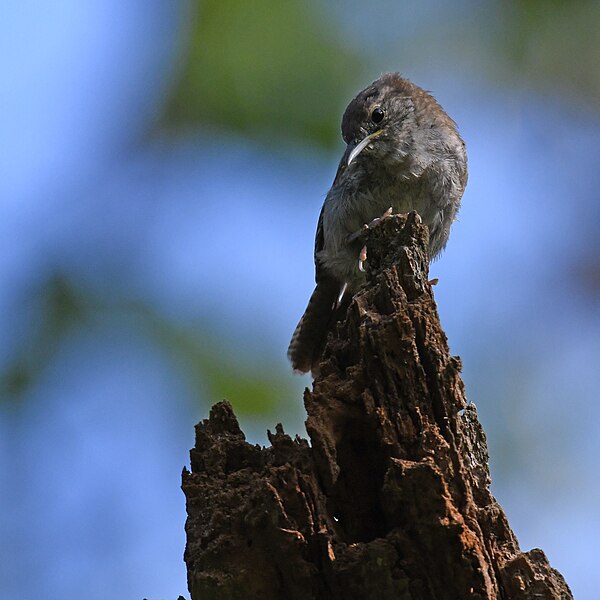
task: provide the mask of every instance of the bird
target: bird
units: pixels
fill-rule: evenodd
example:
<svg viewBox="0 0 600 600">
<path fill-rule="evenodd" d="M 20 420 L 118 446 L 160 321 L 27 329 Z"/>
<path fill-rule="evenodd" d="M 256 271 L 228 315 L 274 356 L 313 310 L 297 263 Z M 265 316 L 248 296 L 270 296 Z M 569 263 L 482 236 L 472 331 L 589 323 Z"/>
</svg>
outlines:
<svg viewBox="0 0 600 600">
<path fill-rule="evenodd" d="M 295 372 L 311 372 L 316 378 L 319 362 L 329 330 L 335 322 L 342 317 L 352 297 L 365 282 L 364 263 L 368 258 L 359 233 L 366 227 L 372 227 L 389 215 L 416 211 L 429 230 L 429 260 L 438 257 L 446 245 L 452 224 L 455 219 L 467 181 L 467 151 L 456 125 L 431 94 L 397 73 L 386 73 L 356 95 L 344 112 L 341 125 L 342 137 L 347 145 L 320 213 L 316 232 L 314 254 L 316 287 L 294 332 L 288 350 L 288 357 Z"/>
</svg>

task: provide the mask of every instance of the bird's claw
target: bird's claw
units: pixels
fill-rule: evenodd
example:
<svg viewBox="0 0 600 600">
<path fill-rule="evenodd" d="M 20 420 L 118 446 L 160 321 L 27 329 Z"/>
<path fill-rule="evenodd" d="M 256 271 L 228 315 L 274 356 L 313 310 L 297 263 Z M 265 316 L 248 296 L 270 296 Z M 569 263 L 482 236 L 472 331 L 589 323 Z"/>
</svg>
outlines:
<svg viewBox="0 0 600 600">
<path fill-rule="evenodd" d="M 377 217 L 373 219 L 370 223 L 366 225 L 366 229 L 369 229 L 377 225 L 383 220 L 386 218 L 391 216 L 393 212 L 393 208 L 389 207 L 384 213 L 381 217 Z"/>
<path fill-rule="evenodd" d="M 365 272 L 365 270 L 363 264 L 366 261 L 367 257 L 367 248 L 365 244 L 361 250 L 359 256 L 358 263 L 358 267 L 359 271 L 364 272 Z"/>
<path fill-rule="evenodd" d="M 348 243 L 351 243 L 361 238 L 371 229 L 376 226 L 384 219 L 393 215 L 393 208 L 389 207 L 384 213 L 381 217 L 377 217 L 373 219 L 370 223 L 363 224 L 361 228 L 357 231 L 356 231 L 348 237 Z"/>
<path fill-rule="evenodd" d="M 393 211 L 393 207 L 389 207 L 384 213 L 381 217 L 377 217 L 372 220 L 369 224 L 364 224 L 361 229 L 352 236 L 354 240 L 362 236 L 364 233 L 380 223 L 384 219 L 392 215 Z M 358 268 L 360 272 L 365 272 L 364 265 L 363 263 L 367 260 L 367 248 L 365 244 L 361 250 L 359 255 L 358 264 Z"/>
</svg>

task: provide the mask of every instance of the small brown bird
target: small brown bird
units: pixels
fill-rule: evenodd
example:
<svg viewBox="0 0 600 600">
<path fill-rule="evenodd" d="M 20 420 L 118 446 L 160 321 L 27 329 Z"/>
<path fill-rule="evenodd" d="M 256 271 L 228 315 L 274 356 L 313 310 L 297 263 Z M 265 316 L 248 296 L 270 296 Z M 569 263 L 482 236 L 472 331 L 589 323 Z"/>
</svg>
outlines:
<svg viewBox="0 0 600 600">
<path fill-rule="evenodd" d="M 347 147 L 341 160 L 332 186 L 326 197 L 318 222 L 315 244 L 316 287 L 289 344 L 288 356 L 295 371 L 316 373 L 328 330 L 337 319 L 342 317 L 352 296 L 365 281 L 363 263 L 367 258 L 359 233 L 365 224 L 374 224 L 386 215 L 416 211 L 428 227 L 430 235 L 430 258 L 437 257 L 445 246 L 467 181 L 467 160 L 465 146 L 453 121 L 430 94 L 396 73 L 384 75 L 358 94 L 349 104 L 342 118 L 342 135 Z"/>
</svg>

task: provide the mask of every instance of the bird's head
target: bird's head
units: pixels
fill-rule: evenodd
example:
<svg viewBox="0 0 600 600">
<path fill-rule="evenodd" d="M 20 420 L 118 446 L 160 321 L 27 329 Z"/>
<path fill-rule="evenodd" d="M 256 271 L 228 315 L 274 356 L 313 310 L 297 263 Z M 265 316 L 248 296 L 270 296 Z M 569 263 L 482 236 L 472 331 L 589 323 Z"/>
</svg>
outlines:
<svg viewBox="0 0 600 600">
<path fill-rule="evenodd" d="M 431 95 L 396 73 L 390 73 L 384 75 L 358 94 L 349 104 L 342 118 L 342 137 L 348 145 L 342 162 L 348 167 L 357 162 L 394 166 L 400 165 L 410 154 L 411 160 L 418 160 L 430 150 L 431 142 L 435 142 L 437 128 L 449 128 L 455 132 L 455 125 Z"/>
</svg>

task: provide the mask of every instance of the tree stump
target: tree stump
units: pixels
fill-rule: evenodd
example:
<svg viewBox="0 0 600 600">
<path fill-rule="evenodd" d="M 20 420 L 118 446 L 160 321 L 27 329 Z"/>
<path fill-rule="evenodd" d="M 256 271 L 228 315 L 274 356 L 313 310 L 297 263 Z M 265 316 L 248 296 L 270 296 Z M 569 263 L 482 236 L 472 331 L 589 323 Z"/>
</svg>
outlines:
<svg viewBox="0 0 600 600">
<path fill-rule="evenodd" d="M 368 251 L 367 284 L 354 296 L 344 320 L 330 333 L 313 390 L 304 392 L 309 443 L 302 438 L 291 439 L 278 424 L 267 449 L 248 444 L 227 401 L 214 405 L 209 418 L 196 426 L 196 445 L 191 451 L 191 471 L 183 470 L 183 488 L 187 502 L 187 543 L 185 554 L 191 600 L 412 599 L 572 599 L 567 583 L 549 564 L 542 550 L 521 551 L 502 509 L 491 494 L 486 440 L 474 405 L 467 402 L 460 374 L 460 359 L 450 356 L 428 279 L 427 230 L 416 213 L 390 217 L 366 234 Z"/>
</svg>

